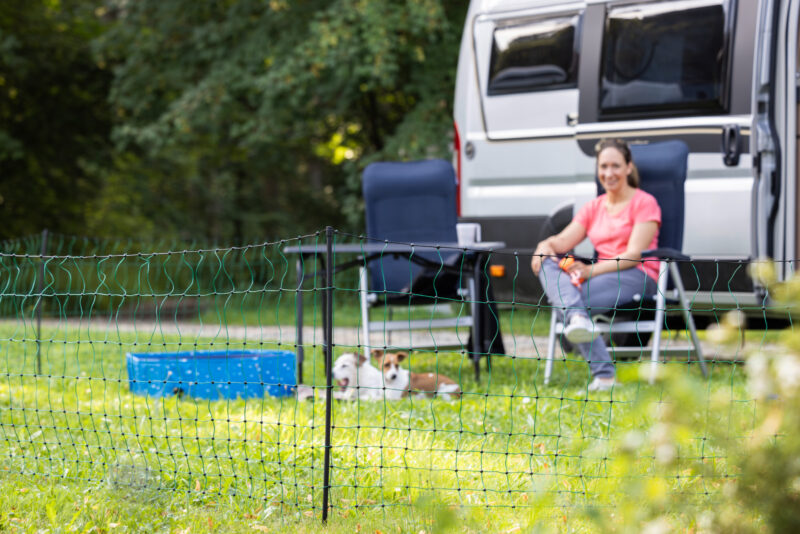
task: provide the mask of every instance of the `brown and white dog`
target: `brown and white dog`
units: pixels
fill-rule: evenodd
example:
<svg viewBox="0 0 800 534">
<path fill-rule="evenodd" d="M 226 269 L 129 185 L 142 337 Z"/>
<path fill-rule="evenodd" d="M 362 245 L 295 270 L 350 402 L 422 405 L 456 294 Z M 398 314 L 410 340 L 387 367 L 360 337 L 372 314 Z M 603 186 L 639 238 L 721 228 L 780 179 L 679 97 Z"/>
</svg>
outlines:
<svg viewBox="0 0 800 534">
<path fill-rule="evenodd" d="M 399 365 L 408 357 L 408 353 L 402 352 L 388 353 L 378 349 L 374 349 L 371 354 L 376 363 L 378 368 L 382 371 L 385 390 L 385 399 L 390 400 L 399 400 L 411 394 L 431 397 L 438 396 L 449 401 L 451 397 L 458 398 L 461 394 L 460 386 L 453 380 L 441 374 L 435 373 L 412 373 Z"/>
</svg>

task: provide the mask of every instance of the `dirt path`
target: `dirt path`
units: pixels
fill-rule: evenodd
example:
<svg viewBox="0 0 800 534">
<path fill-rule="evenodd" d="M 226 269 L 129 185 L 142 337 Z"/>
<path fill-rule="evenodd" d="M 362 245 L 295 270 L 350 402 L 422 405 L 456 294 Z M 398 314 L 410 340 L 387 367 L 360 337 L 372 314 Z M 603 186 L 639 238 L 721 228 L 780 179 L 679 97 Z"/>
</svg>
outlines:
<svg viewBox="0 0 800 534">
<path fill-rule="evenodd" d="M 96 319 L 88 320 L 42 320 L 45 337 L 61 339 L 67 334 L 87 336 L 91 333 L 92 338 L 115 338 L 117 332 L 126 334 L 135 333 L 138 342 L 158 344 L 164 336 L 179 336 L 187 341 L 198 340 L 208 340 L 252 343 L 267 347 L 282 346 L 296 346 L 296 331 L 294 326 L 273 325 L 269 326 L 202 324 L 192 322 L 114 321 Z M 418 331 L 411 333 L 394 333 L 373 332 L 370 337 L 370 346 L 380 347 L 385 346 L 402 348 L 442 346 L 467 346 L 469 335 L 467 328 L 457 331 L 451 330 L 429 331 Z M 536 337 L 505 334 L 503 340 L 508 353 L 521 357 L 535 357 L 546 350 L 547 337 Z M 352 327 L 336 327 L 333 332 L 334 344 L 339 347 L 357 350 L 362 343 L 360 330 Z M 322 327 L 305 326 L 303 330 L 303 346 L 320 346 L 323 340 Z M 34 337 L 34 323 L 27 322 L 26 338 Z M 22 329 L 24 325 L 18 322 L 4 324 L 16 324 Z"/>
<path fill-rule="evenodd" d="M 212 340 L 217 344 L 245 342 L 250 345 L 266 348 L 282 348 L 293 350 L 296 346 L 296 332 L 294 326 L 274 325 L 267 326 L 203 324 L 193 322 L 119 321 L 97 319 L 89 320 L 53 320 L 47 319 L 42 321 L 45 339 L 62 339 L 67 335 L 105 339 L 116 342 L 120 334 L 135 334 L 135 343 L 144 345 L 148 343 L 155 345 L 162 343 L 165 337 L 179 336 L 181 341 L 187 344 Z M 466 351 L 469 336 L 467 328 L 459 330 L 419 331 L 411 333 L 394 333 L 372 332 L 369 346 L 402 348 L 439 346 L 444 347 L 463 346 Z M 525 358 L 543 358 L 547 350 L 547 338 L 543 336 L 518 335 L 504 332 L 503 339 L 507 355 Z M 762 348 L 755 340 L 749 340 L 745 347 L 721 347 L 703 342 L 705 357 L 708 361 L 721 360 L 741 360 L 748 352 Z M 334 345 L 342 349 L 359 350 L 362 345 L 360 329 L 350 327 L 336 327 L 334 331 Z M 19 331 L 12 337 L 35 340 L 35 321 L 12 321 L 0 323 Z M 321 346 L 323 339 L 322 327 L 305 326 L 303 330 L 303 347 Z M 684 340 L 665 340 L 662 345 L 686 345 Z M 557 348 L 557 357 L 562 356 Z M 644 358 L 650 356 L 646 351 Z"/>
</svg>

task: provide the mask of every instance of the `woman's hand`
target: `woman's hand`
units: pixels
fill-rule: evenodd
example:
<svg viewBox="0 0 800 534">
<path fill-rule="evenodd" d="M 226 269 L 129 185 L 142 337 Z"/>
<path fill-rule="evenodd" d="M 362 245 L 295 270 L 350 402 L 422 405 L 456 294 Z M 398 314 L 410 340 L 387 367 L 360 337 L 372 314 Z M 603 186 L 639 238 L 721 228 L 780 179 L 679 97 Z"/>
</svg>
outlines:
<svg viewBox="0 0 800 534">
<path fill-rule="evenodd" d="M 546 257 L 553 257 L 566 252 L 573 248 L 585 238 L 586 234 L 586 229 L 576 221 L 574 220 L 568 224 L 566 228 L 556 235 L 543 240 L 537 244 L 532 257 L 531 264 L 532 271 L 538 276 L 541 268 L 542 260 Z"/>
<path fill-rule="evenodd" d="M 555 256 L 556 252 L 550 244 L 548 240 L 544 240 L 538 244 L 534 251 L 531 263 L 531 269 L 537 277 L 541 269 L 542 260 L 548 256 Z"/>
<path fill-rule="evenodd" d="M 575 260 L 570 266 L 568 270 L 569 273 L 577 273 L 580 279 L 584 280 L 588 280 L 592 275 L 594 267 L 593 265 L 585 263 L 579 260 Z"/>
</svg>

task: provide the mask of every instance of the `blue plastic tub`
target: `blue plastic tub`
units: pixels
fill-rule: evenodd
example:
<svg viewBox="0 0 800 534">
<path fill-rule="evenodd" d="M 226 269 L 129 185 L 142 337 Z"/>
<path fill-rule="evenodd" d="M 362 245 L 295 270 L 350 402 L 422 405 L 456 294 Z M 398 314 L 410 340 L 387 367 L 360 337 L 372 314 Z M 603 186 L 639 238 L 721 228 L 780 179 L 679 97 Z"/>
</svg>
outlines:
<svg viewBox="0 0 800 534">
<path fill-rule="evenodd" d="M 271 396 L 288 396 L 296 386 L 295 371 L 295 354 L 289 351 L 269 350 L 247 350 L 243 351 L 201 351 L 162 353 L 130 353 L 126 354 L 130 390 L 135 394 L 157 396 L 187 395 L 194 398 L 214 400 Z"/>
</svg>

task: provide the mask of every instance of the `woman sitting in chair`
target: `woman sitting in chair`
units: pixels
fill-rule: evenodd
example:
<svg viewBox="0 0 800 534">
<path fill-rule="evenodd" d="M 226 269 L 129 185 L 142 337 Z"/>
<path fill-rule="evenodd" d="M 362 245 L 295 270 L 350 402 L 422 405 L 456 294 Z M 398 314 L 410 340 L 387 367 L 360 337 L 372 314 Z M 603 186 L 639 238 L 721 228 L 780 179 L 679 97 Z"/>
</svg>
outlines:
<svg viewBox="0 0 800 534">
<path fill-rule="evenodd" d="M 538 276 L 555 313 L 563 313 L 565 337 L 574 344 L 589 364 L 593 379 L 587 388 L 591 391 L 609 390 L 615 385 L 615 367 L 603 339 L 599 337 L 590 316 L 608 311 L 632 301 L 635 295 L 653 295 L 657 292 L 658 262 L 642 262 L 642 251 L 656 248 L 661 216 L 661 211 L 654 197 L 638 188 L 639 178 L 628 145 L 622 140 L 604 139 L 596 145 L 598 179 L 606 192 L 583 206 L 563 231 L 538 243 L 531 264 L 533 272 Z M 596 250 L 598 261 L 589 265 L 577 260 L 563 269 L 559 265 L 559 259 L 587 237 Z"/>
</svg>

